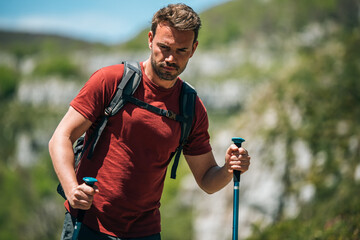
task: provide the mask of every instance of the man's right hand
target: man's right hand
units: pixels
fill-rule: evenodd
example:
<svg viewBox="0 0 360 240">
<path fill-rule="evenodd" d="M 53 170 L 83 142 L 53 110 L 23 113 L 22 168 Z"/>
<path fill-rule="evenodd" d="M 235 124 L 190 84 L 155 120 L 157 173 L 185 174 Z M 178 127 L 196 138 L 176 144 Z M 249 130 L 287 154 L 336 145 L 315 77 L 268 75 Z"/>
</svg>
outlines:
<svg viewBox="0 0 360 240">
<path fill-rule="evenodd" d="M 77 185 L 79 186 L 73 188 L 69 194 L 67 196 L 68 201 L 72 208 L 77 209 L 87 210 L 90 209 L 95 194 L 99 192 L 99 190 L 95 184 L 93 187 L 89 186 L 84 183 L 80 185 Z"/>
<path fill-rule="evenodd" d="M 74 142 L 88 130 L 92 124 L 92 122 L 84 117 L 84 116 L 73 108 L 71 106 L 63 118 L 56 129 L 49 143 L 49 151 L 55 171 L 62 186 L 66 196 L 70 204 L 73 208 L 86 210 L 90 208 L 93 200 L 93 196 L 98 192 L 97 187 L 93 188 L 85 184 L 78 185 L 74 168 L 75 161 L 74 158 L 73 146 Z"/>
</svg>

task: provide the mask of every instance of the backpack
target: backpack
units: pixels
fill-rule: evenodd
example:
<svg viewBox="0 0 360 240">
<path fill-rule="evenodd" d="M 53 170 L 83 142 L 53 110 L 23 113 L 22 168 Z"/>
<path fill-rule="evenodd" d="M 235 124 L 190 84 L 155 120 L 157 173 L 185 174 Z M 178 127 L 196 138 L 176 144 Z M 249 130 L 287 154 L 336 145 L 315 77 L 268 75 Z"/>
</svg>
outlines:
<svg viewBox="0 0 360 240">
<path fill-rule="evenodd" d="M 158 108 L 142 101 L 132 96 L 142 80 L 142 74 L 140 64 L 137 62 L 122 62 L 124 65 L 124 73 L 121 81 L 118 86 L 115 94 L 108 106 L 105 108 L 104 113 L 97 127 L 89 138 L 84 146 L 84 136 L 79 138 L 73 148 L 75 157 L 75 169 L 77 168 L 84 152 L 90 147 L 90 149 L 87 158 L 91 159 L 98 141 L 108 121 L 109 117 L 113 116 L 118 113 L 121 108 L 128 102 L 152 112 L 179 122 L 181 123 L 181 133 L 178 147 L 170 156 L 169 161 L 175 156 L 171 171 L 171 178 L 175 179 L 180 156 L 184 145 L 187 143 L 187 139 L 190 133 L 195 112 L 195 102 L 197 94 L 194 88 L 190 84 L 183 82 L 179 101 L 180 107 L 179 105 L 180 114 L 178 115 L 171 111 Z M 65 194 L 60 183 L 58 184 L 57 191 L 64 199 L 66 199 Z"/>
</svg>

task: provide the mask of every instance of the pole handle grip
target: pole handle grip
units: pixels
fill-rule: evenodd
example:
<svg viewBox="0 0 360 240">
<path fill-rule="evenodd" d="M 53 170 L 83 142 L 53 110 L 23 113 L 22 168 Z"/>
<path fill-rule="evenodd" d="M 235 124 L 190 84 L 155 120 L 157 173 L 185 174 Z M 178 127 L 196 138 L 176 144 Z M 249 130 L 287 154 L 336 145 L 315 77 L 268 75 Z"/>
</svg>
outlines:
<svg viewBox="0 0 360 240">
<path fill-rule="evenodd" d="M 240 148 L 243 142 L 245 142 L 245 139 L 238 137 L 233 137 L 232 140 L 235 145 Z"/>
<path fill-rule="evenodd" d="M 93 187 L 94 185 L 98 180 L 96 178 L 90 177 L 84 177 L 83 179 L 85 183 L 89 186 Z M 82 222 L 85 215 L 86 210 L 81 210 L 81 208 L 78 212 L 77 219 L 78 222 Z"/>
<path fill-rule="evenodd" d="M 93 187 L 94 185 L 98 180 L 96 178 L 90 177 L 84 177 L 83 179 L 85 183 L 89 186 Z"/>
<path fill-rule="evenodd" d="M 232 140 L 235 145 L 240 148 L 242 144 L 242 142 L 246 141 L 245 140 L 245 139 L 238 137 L 233 137 Z M 239 182 L 240 180 L 240 173 L 242 172 L 235 170 L 233 173 L 233 178 L 234 182 Z"/>
</svg>

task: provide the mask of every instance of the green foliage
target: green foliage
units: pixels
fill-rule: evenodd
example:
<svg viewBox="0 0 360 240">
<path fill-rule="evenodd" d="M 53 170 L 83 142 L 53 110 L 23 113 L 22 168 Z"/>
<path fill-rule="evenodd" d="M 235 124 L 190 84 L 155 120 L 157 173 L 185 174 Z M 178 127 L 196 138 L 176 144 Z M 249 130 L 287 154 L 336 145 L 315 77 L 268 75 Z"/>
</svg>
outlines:
<svg viewBox="0 0 360 240">
<path fill-rule="evenodd" d="M 151 30 L 148 28 L 143 30 L 130 41 L 127 42 L 120 45 L 119 48 L 125 51 L 129 51 L 136 52 L 138 51 L 141 52 L 148 49 L 148 43 L 147 45 L 148 32 Z"/>
<path fill-rule="evenodd" d="M 218 7 L 213 8 L 201 14 L 203 25 L 199 35 L 199 46 L 201 49 L 218 48 L 240 39 L 252 42 L 259 34 L 263 34 L 268 37 L 272 36 L 275 34 L 280 35 L 286 38 L 289 33 L 300 31 L 310 23 L 313 22 L 325 23 L 330 20 L 339 22 L 345 27 L 353 28 L 359 26 L 358 11 L 358 6 L 355 0 L 346 0 L 294 1 L 279 0 L 269 1 L 252 1 L 232 0 Z"/>
<path fill-rule="evenodd" d="M 270 108 L 275 108 L 277 119 L 276 126 L 261 132 L 269 145 L 276 139 L 283 139 L 286 147 L 285 171 L 282 177 L 284 188 L 282 200 L 298 195 L 301 187 L 309 183 L 316 188 L 314 198 L 309 202 L 300 202 L 300 212 L 298 216 L 290 219 L 286 218 L 283 206 L 280 201 L 275 223 L 267 228 L 261 229 L 260 225 L 254 224 L 254 235 L 248 239 L 359 239 L 360 235 L 360 229 L 358 223 L 360 219 L 360 201 L 354 194 L 358 191 L 359 181 L 355 179 L 355 169 L 359 166 L 360 150 L 360 130 L 359 126 L 360 112 L 358 106 L 360 102 L 360 88 L 359 83 L 360 71 L 359 58 L 360 54 L 358 46 L 360 35 L 358 29 L 351 29 L 340 20 L 335 31 L 324 30 L 324 36 L 315 44 L 299 48 L 295 59 L 291 66 L 284 63 L 283 70 L 273 75 L 274 81 L 265 95 L 261 97 L 262 104 L 257 106 L 259 113 Z M 312 156 L 310 169 L 303 171 L 297 166 L 294 150 L 294 143 L 298 140 L 304 141 L 307 145 Z M 300 119 L 295 123 L 293 117 L 296 112 L 300 113 Z"/>
<path fill-rule="evenodd" d="M 192 210 L 190 206 L 185 206 L 181 201 L 181 197 L 179 194 L 180 185 L 181 181 L 186 175 L 190 174 L 189 168 L 184 158 L 181 156 L 178 168 L 176 180 L 170 178 L 169 174 L 166 176 L 162 199 L 161 200 L 161 214 L 162 236 L 163 239 L 173 240 L 190 239 L 192 238 L 193 229 L 192 228 L 193 224 L 193 220 Z M 170 173 L 170 168 L 168 172 Z"/>
<path fill-rule="evenodd" d="M 17 88 L 18 80 L 18 76 L 16 72 L 12 69 L 8 67 L 4 66 L 0 66 L 0 100 L 4 101 L 3 100 L 5 99 L 13 96 Z"/>
<path fill-rule="evenodd" d="M 91 43 L 59 36 L 42 34 L 38 34 L 15 32 L 8 32 L 0 30 L 0 50 L 7 52 L 14 53 L 17 58 L 21 58 L 25 56 L 35 55 L 41 53 L 46 53 L 57 54 L 55 53 L 69 54 L 76 50 L 77 51 L 81 50 L 86 51 L 95 50 L 108 51 L 110 47 L 103 44 L 97 43 Z"/>
<path fill-rule="evenodd" d="M 58 239 L 59 235 L 59 227 L 61 222 L 56 215 L 51 215 L 56 212 L 47 213 L 43 210 L 49 202 L 43 200 L 54 201 L 54 188 L 57 182 L 53 171 L 50 172 L 51 166 L 51 162 L 49 158 L 42 158 L 36 165 L 29 169 L 25 169 L 19 166 L 14 162 L 8 164 L 11 168 L 6 167 L 6 165 L 0 165 L 0 190 L 4 193 L 0 199 L 1 208 L 0 209 L 0 223 L 2 227 L 0 229 L 0 239 L 17 239 L 21 240 L 40 239 L 44 240 L 51 239 Z M 58 202 L 59 206 L 62 203 Z"/>
<path fill-rule="evenodd" d="M 27 181 L 25 172 L 21 172 L 5 168 L 2 166 L 0 166 L 0 191 L 3 193 L 0 199 L 0 203 L 2 207 L 0 209 L 0 222 L 1 226 L 0 235 L 0 239 L 18 239 L 19 230 L 19 226 L 22 226 L 26 224 L 27 204 L 24 204 L 24 199 L 28 199 L 28 195 L 29 191 L 23 183 Z"/>
<path fill-rule="evenodd" d="M 359 184 L 355 184 L 352 182 L 347 182 L 328 192 L 328 193 L 318 197 L 313 201 L 303 206 L 298 217 L 293 219 L 285 219 L 262 231 L 255 225 L 253 226 L 254 233 L 252 237 L 247 238 L 247 240 L 254 240 L 259 239 L 266 240 L 289 239 L 293 240 L 312 239 L 316 239 L 339 240 L 337 239 L 355 240 L 360 238 L 360 228 L 358 224 L 360 220 L 360 207 L 359 200 L 356 198 L 354 190 L 360 188 Z"/>
<path fill-rule="evenodd" d="M 58 75 L 66 79 L 70 77 L 79 77 L 81 74 L 79 68 L 79 66 L 75 65 L 71 59 L 69 57 L 65 56 L 59 56 L 55 57 L 52 57 L 43 61 L 39 63 L 38 64 L 34 71 L 34 75 L 45 76 L 54 75 Z"/>
<path fill-rule="evenodd" d="M 19 146 L 16 141 L 19 134 L 35 135 L 36 130 L 44 131 L 48 126 L 48 121 L 56 115 L 52 109 L 36 108 L 19 103 L 14 100 L 5 104 L 0 104 L 0 110 L 3 114 L 0 115 L 0 123 L 2 127 L 0 130 L 0 190 L 3 193 L 0 199 L 1 208 L 0 209 L 0 239 L 17 239 L 21 240 L 40 239 L 57 239 L 59 235 L 58 226 L 61 224 L 58 217 L 52 213 L 44 212 L 43 208 L 56 197 L 55 192 L 55 187 L 57 182 L 46 148 L 39 143 L 33 141 L 32 146 L 36 152 L 37 160 L 30 166 L 22 166 L 17 159 L 16 150 Z M 61 203 L 57 202 L 60 209 Z M 18 149 L 18 151 L 24 151 L 24 149 Z"/>
<path fill-rule="evenodd" d="M 31 174 L 32 186 L 32 190 L 37 194 L 32 197 L 36 198 L 36 202 L 42 201 L 40 200 L 54 196 L 54 186 L 57 186 L 58 182 L 57 177 L 54 171 L 49 171 L 49 169 L 52 169 L 52 164 L 48 154 L 46 151 L 40 159 L 39 162 L 40 163 L 35 165 L 30 174 Z"/>
</svg>

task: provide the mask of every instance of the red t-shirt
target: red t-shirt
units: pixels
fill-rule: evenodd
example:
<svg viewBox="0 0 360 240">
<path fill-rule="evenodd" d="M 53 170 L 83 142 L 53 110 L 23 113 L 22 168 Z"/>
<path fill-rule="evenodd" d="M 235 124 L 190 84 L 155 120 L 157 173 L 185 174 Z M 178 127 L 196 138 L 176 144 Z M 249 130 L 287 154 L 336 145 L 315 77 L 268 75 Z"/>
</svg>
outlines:
<svg viewBox="0 0 360 240">
<path fill-rule="evenodd" d="M 83 183 L 82 178 L 86 176 L 98 178 L 99 193 L 95 195 L 92 207 L 87 211 L 83 223 L 93 229 L 110 235 L 127 238 L 138 237 L 160 233 L 160 214 L 159 210 L 161 197 L 170 154 L 177 148 L 180 137 L 180 123 L 153 113 L 129 103 L 127 103 L 116 115 L 110 118 L 99 140 L 91 160 L 86 159 L 86 153 L 79 166 L 77 173 L 78 182 Z M 110 102 L 123 75 L 123 65 L 119 64 L 103 68 L 94 73 L 77 96 L 70 104 L 77 111 L 96 125 L 96 121 L 103 115 L 104 109 Z M 142 64 L 143 77 L 134 97 L 160 108 L 179 113 L 179 98 L 182 82 L 180 78 L 172 88 L 166 89 L 158 86 L 148 79 L 144 73 Z M 212 151 L 209 143 L 208 124 L 208 119 L 205 107 L 199 98 L 196 98 L 195 116 L 188 143 L 183 150 L 184 154 L 191 155 L 199 155 Z M 76 211 L 70 208 L 67 200 L 64 205 L 75 216 Z M 87 137 L 93 131 L 94 125 L 87 131 Z"/>
</svg>

